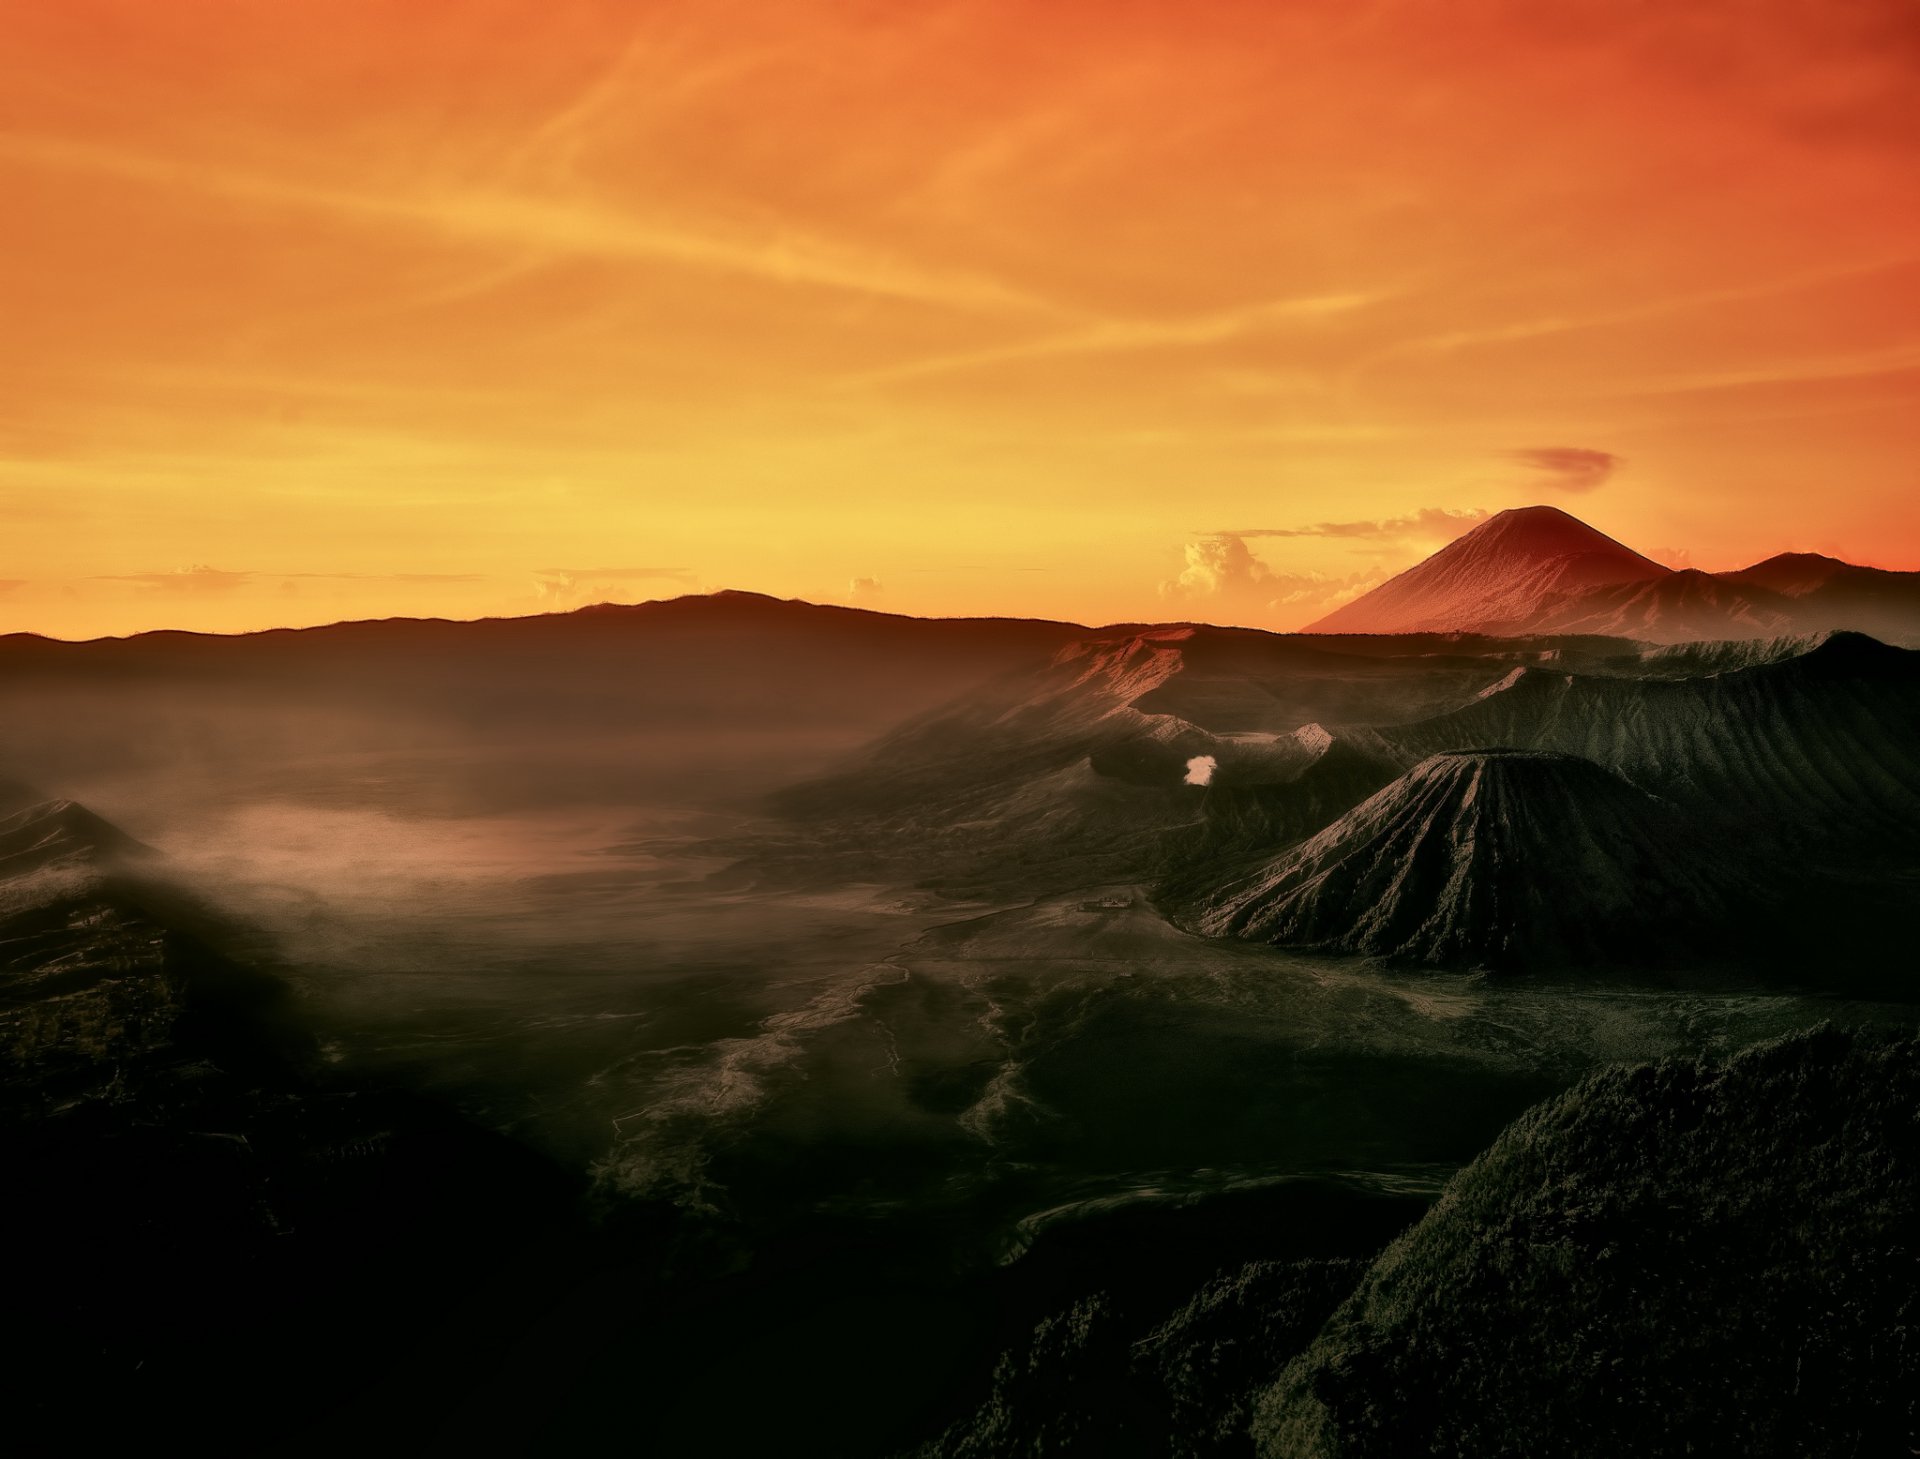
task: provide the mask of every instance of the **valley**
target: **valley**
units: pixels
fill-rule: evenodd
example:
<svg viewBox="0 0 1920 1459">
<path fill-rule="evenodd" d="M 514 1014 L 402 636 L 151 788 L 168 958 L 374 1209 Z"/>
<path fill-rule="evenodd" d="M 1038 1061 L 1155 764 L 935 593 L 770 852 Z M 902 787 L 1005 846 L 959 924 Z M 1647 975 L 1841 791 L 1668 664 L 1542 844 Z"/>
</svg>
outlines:
<svg viewBox="0 0 1920 1459">
<path fill-rule="evenodd" d="M 34 1286 L 36 1425 L 104 1439 L 139 1424 L 148 1366 L 168 1376 L 167 1426 L 215 1397 L 202 1372 L 241 1375 L 207 1441 L 218 1452 L 333 1443 L 366 1416 L 448 1448 L 490 1432 L 570 1448 L 614 1421 L 667 1452 L 1050 1453 L 1069 1423 L 1112 1440 L 1112 1416 L 1062 1405 L 1049 1373 L 1117 1395 L 1162 1452 L 1295 1456 L 1374 1420 L 1286 1396 L 1356 1343 L 1379 1262 L 1447 1213 L 1545 1102 L 1635 1068 L 1715 1069 L 1770 1041 L 1856 1082 L 1882 1066 L 1803 1031 L 1894 1041 L 1914 1026 L 1910 906 L 1920 882 L 1920 654 L 1846 629 L 1668 644 L 1577 634 L 1276 635 L 1206 626 L 937 625 L 729 598 L 571 623 L 359 626 L 297 644 L 310 666 L 263 679 L 257 641 L 10 647 L 0 859 L 8 1166 L 35 1195 L 11 1211 L 10 1240 L 48 1255 Z M 344 1356 L 365 1344 L 422 1376 L 401 1390 Z M 501 646 L 533 638 L 560 653 L 501 670 Z M 1597 1277 L 1582 1299 L 1602 1324 L 1624 1299 Z M 1549 1246 L 1531 1235 L 1501 1259 L 1530 1262 Z M 141 1212 L 158 1198 L 181 1215 L 156 1229 Z M 1905 1150 L 1863 1152 L 1898 1173 Z"/>
</svg>

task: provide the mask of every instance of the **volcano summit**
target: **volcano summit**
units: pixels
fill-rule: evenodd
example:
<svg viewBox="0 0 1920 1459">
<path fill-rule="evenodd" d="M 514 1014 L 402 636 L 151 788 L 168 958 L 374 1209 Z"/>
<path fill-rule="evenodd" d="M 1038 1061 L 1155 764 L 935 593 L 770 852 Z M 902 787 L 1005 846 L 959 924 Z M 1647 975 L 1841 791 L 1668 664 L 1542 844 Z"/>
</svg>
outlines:
<svg viewBox="0 0 1920 1459">
<path fill-rule="evenodd" d="M 1303 629 L 1310 634 L 1399 634 L 1454 631 L 1510 635 L 1549 633 L 1620 636 L 1661 643 L 1717 638 L 1749 639 L 1848 628 L 1912 646 L 1920 641 L 1920 573 L 1883 571 L 1807 554 L 1784 554 L 1744 569 L 1719 573 L 1665 567 L 1555 507 L 1537 505 L 1500 512 L 1420 563 Z"/>
</svg>

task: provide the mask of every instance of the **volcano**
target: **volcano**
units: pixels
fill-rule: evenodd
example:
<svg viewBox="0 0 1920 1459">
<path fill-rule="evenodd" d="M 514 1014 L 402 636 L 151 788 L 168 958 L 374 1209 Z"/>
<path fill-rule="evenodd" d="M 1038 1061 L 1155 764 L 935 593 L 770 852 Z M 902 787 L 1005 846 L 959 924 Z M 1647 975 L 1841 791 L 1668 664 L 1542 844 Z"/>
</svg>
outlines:
<svg viewBox="0 0 1920 1459">
<path fill-rule="evenodd" d="M 44 870 L 92 868 L 123 859 L 153 856 L 152 850 L 74 801 L 59 799 L 36 804 L 0 818 L 0 884 Z"/>
<path fill-rule="evenodd" d="M 1545 505 L 1502 511 L 1419 564 L 1305 628 L 1304 632 L 1387 634 L 1439 631 L 1500 631 L 1527 623 L 1551 604 L 1598 589 L 1652 581 L 1669 576 L 1670 570 L 1558 509 Z"/>
<path fill-rule="evenodd" d="M 1920 574 L 1863 567 L 1816 554 L 1787 553 L 1730 573 L 1666 568 L 1555 507 L 1531 506 L 1501 512 L 1427 559 L 1306 627 L 1302 633 L 1391 635 L 1446 632 L 1512 636 L 1544 634 L 1619 637 L 1666 644 L 1715 639 L 1746 640 L 1839 630 L 1863 632 L 1897 644 L 1920 644 Z"/>
<path fill-rule="evenodd" d="M 1724 929 L 1728 880 L 1686 832 L 1676 809 L 1588 759 L 1549 752 L 1494 749 L 1434 754 L 1311 839 L 1212 898 L 1193 924 L 1204 934 L 1379 956 L 1395 962 L 1498 970 L 1600 963 L 1639 965 L 1665 963 L 1695 931 L 1708 940 Z"/>
</svg>

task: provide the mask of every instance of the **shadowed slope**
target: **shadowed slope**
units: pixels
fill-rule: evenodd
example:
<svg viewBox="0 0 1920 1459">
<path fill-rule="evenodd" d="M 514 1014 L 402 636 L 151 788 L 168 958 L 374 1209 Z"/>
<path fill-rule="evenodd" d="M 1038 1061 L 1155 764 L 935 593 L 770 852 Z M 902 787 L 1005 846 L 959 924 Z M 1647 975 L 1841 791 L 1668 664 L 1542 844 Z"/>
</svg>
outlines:
<svg viewBox="0 0 1920 1459">
<path fill-rule="evenodd" d="M 373 1394 L 384 1372 L 405 1373 L 406 1395 L 377 1426 L 358 1414 L 353 1432 L 413 1433 L 468 1401 L 452 1354 L 485 1363 L 497 1338 L 501 1264 L 570 1212 L 571 1188 L 539 1159 L 423 1100 L 331 1076 L 286 984 L 252 963 L 261 941 L 167 880 L 158 855 L 72 801 L 50 801 L 0 820 L 0 1180 L 0 1246 L 14 1256 L 0 1363 L 10 1382 L 6 1433 L 20 1453 L 109 1452 L 173 1438 L 209 1453 L 276 1452 L 299 1431 Z"/>
<path fill-rule="evenodd" d="M 1502 746 L 1555 751 L 1590 759 L 1722 826 L 1741 826 L 1782 847 L 1813 838 L 1912 844 L 1920 808 L 1920 655 L 1853 634 L 1833 634 L 1798 653 L 1735 670 L 1676 679 L 1632 679 L 1520 669 L 1459 710 L 1414 723 L 1359 733 L 1358 738 L 1412 763 L 1438 751 Z"/>
<path fill-rule="evenodd" d="M 755 864 L 780 876 L 873 875 L 876 861 L 934 879 L 1024 892 L 1165 873 L 1178 860 L 1270 845 L 1274 834 L 1307 835 L 1390 779 L 1401 768 L 1395 752 L 1338 742 L 1322 723 L 1392 722 L 1462 701 L 1502 666 L 1551 660 L 1597 663 L 1633 650 L 1627 643 L 1583 640 L 1491 641 L 1451 637 L 1330 640 L 1184 626 L 1105 632 L 1062 650 L 1046 668 L 1008 677 L 885 735 L 834 774 L 791 787 L 776 800 L 794 830 L 793 852 L 759 849 Z M 1191 760 L 1205 756 L 1214 768 L 1205 786 L 1187 779 Z M 1162 849 L 1167 835 L 1177 830 L 1184 849 Z"/>
<path fill-rule="evenodd" d="M 1305 843 L 1202 902 L 1193 924 L 1205 934 L 1368 954 L 1427 965 L 1546 968 L 1600 962 L 1646 965 L 1701 951 L 1725 923 L 1725 874 L 1691 842 L 1673 809 L 1591 762 L 1567 755 L 1494 749 L 1435 754 Z"/>
<path fill-rule="evenodd" d="M 1453 1181 L 1426 1219 L 1382 1255 L 1353 1295 L 1258 1403 L 1253 1432 L 1265 1459 L 1377 1459 L 1470 1454 L 1486 1459 L 1544 1456 L 1847 1456 L 1912 1452 L 1920 1351 L 1909 1337 L 1920 1314 L 1920 1273 L 1911 1234 L 1920 1224 L 1920 1042 L 1814 1030 L 1719 1061 L 1675 1061 L 1603 1072 L 1519 1120 Z"/>
<path fill-rule="evenodd" d="M 0 818 L 0 881 L 42 870 L 95 866 L 122 857 L 136 858 L 153 854 L 147 847 L 77 803 L 69 800 L 53 800 L 30 806 Z"/>
<path fill-rule="evenodd" d="M 426 787 L 458 775 L 461 794 L 500 806 L 753 793 L 817 770 L 825 759 L 977 684 L 1026 665 L 1044 665 L 1061 645 L 1085 634 L 1077 625 L 1017 620 L 927 620 L 729 592 L 657 603 L 475 622 L 388 620 L 226 637 L 169 632 L 76 643 L 0 634 L 0 762 L 43 784 L 89 785 L 144 769 L 154 784 L 198 783 L 194 795 L 232 794 L 241 785 L 280 795 L 302 765 L 344 755 L 419 753 L 440 773 L 412 777 Z"/>
<path fill-rule="evenodd" d="M 1796 623 L 1794 605 L 1761 587 L 1735 584 L 1698 570 L 1686 569 L 1654 579 L 1598 587 L 1567 597 L 1547 600 L 1531 616 L 1512 625 L 1514 632 L 1547 632 L 1614 635 L 1658 643 L 1674 643 L 1735 637 L 1770 638 L 1792 631 Z"/>
<path fill-rule="evenodd" d="M 1785 596 L 1800 623 L 1807 629 L 1853 629 L 1911 647 L 1920 646 L 1920 572 L 1886 570 L 1851 564 L 1817 554 L 1784 554 L 1722 577 L 1742 587 L 1757 586 Z"/>
</svg>

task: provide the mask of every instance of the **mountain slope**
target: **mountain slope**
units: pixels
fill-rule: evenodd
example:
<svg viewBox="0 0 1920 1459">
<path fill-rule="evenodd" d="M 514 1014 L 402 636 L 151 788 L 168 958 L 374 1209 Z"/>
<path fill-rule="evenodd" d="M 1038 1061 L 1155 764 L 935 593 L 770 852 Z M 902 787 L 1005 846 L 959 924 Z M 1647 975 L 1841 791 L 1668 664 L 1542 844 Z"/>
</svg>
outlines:
<svg viewBox="0 0 1920 1459">
<path fill-rule="evenodd" d="M 1737 585 L 1698 570 L 1685 569 L 1654 579 L 1598 587 L 1543 603 L 1530 617 L 1514 625 L 1515 631 L 1602 634 L 1664 644 L 1731 638 L 1770 638 L 1793 631 L 1797 621 L 1794 605 L 1758 585 Z"/>
<path fill-rule="evenodd" d="M 1422 562 L 1307 627 L 1307 633 L 1395 634 L 1431 631 L 1498 631 L 1529 622 L 1549 602 L 1597 588 L 1660 579 L 1670 571 L 1555 507 L 1535 506 L 1502 511 Z"/>
<path fill-rule="evenodd" d="M 298 1440 L 308 1425 L 337 1416 L 363 1433 L 381 1372 L 403 1373 L 424 1425 L 480 1401 L 436 1367 L 473 1333 L 479 1372 L 504 1341 L 497 1317 L 516 1293 L 510 1268 L 570 1212 L 571 1188 L 537 1156 L 399 1089 L 360 1084 L 323 1063 L 289 986 L 248 959 L 260 942 L 163 878 L 157 855 L 76 803 L 54 800 L 0 821 L 0 1229 L 0 1247 L 14 1256 L 0 1356 L 7 1383 L 6 1433 L 16 1453 L 112 1452 L 174 1438 L 210 1453 L 323 1452 L 340 1446 Z M 403 1405 L 387 1404 L 381 1430 L 402 1433 Z"/>
<path fill-rule="evenodd" d="M 1437 753 L 1299 846 L 1203 902 L 1191 922 L 1203 934 L 1359 953 L 1424 965 L 1548 968 L 1570 965 L 1660 963 L 1709 948 L 1727 921 L 1729 877 L 1705 848 L 1694 844 L 1675 810 L 1590 761 L 1560 754 L 1496 749 Z"/>
<path fill-rule="evenodd" d="M 794 785 L 776 799 L 792 835 L 788 847 L 764 844 L 749 853 L 757 871 L 781 877 L 873 876 L 881 866 L 931 880 L 1033 891 L 1156 875 L 1174 868 L 1172 857 L 1267 845 L 1284 829 L 1290 840 L 1316 829 L 1400 772 L 1395 752 L 1338 740 L 1321 723 L 1393 722 L 1458 703 L 1502 668 L 1544 662 L 1606 663 L 1634 649 L 1619 641 L 1477 639 L 1449 636 L 1370 640 L 1325 639 L 1183 625 L 1101 633 L 1062 650 L 1045 668 L 1007 676 L 872 743 L 830 775 Z M 1196 760 L 1213 762 L 1205 784 L 1187 779 Z M 1186 854 L 1162 845 L 1177 827 Z"/>
<path fill-rule="evenodd" d="M 1788 596 L 1801 596 L 1818 588 L 1838 575 L 1860 570 L 1842 560 L 1824 554 L 1785 552 L 1741 569 L 1718 575 L 1727 581 L 1759 587 L 1771 592 Z"/>
<path fill-rule="evenodd" d="M 1410 1455 L 1541 1456 L 1845 1456 L 1911 1453 L 1920 1439 L 1913 1394 L 1920 1391 L 1920 1348 L 1909 1337 L 1920 1318 L 1920 1265 L 1910 1233 L 1920 1226 L 1920 1040 L 1813 1030 L 1718 1061 L 1676 1060 L 1603 1072 L 1522 1118 L 1454 1179 L 1428 1216 L 1382 1255 L 1355 1292 L 1257 1404 L 1253 1435 L 1266 1459 L 1399 1459 Z"/>
<path fill-rule="evenodd" d="M 1088 633 L 1079 625 L 1022 620 L 932 620 L 728 592 L 648 604 L 472 622 L 393 620 L 226 636 L 166 632 L 78 643 L 0 634 L 0 762 L 41 783 L 75 785 L 146 770 L 154 783 L 177 787 L 190 772 L 208 793 L 230 794 L 245 780 L 266 793 L 285 794 L 291 774 L 317 757 L 418 750 L 443 768 L 471 765 L 461 789 L 506 804 L 692 795 L 704 787 L 749 793 L 817 771 L 824 759 L 1003 673 L 1047 663 L 1056 650 Z"/>
<path fill-rule="evenodd" d="M 168 1105 L 192 1079 L 182 1068 L 214 1050 L 238 1065 L 301 1064 L 311 1055 L 311 1041 L 292 1019 L 290 992 L 281 982 L 233 957 L 253 940 L 208 906 L 158 873 L 159 854 L 76 802 L 55 799 L 0 819 L 0 1055 L 0 1124 L 48 1108 L 60 1108 L 76 1118 L 96 1109 Z"/>
<path fill-rule="evenodd" d="M 0 883 L 43 870 L 93 867 L 116 859 L 152 855 L 150 849 L 74 801 L 56 800 L 27 806 L 10 815 L 0 815 Z"/>
<path fill-rule="evenodd" d="M 1745 591 L 1759 588 L 1787 598 L 1797 622 L 1804 630 L 1851 629 L 1911 647 L 1920 646 L 1920 572 L 1903 572 L 1864 567 L 1817 554 L 1782 554 L 1721 577 Z"/>
<path fill-rule="evenodd" d="M 1306 633 L 1391 634 L 1450 631 L 1501 634 L 1599 634 L 1670 643 L 1701 639 L 1766 638 L 1782 634 L 1850 630 L 1920 647 L 1920 574 L 1862 567 L 1819 554 L 1786 553 L 1725 574 L 1665 568 L 1554 507 L 1533 506 L 1500 513 L 1393 579 L 1308 626 Z"/>
<path fill-rule="evenodd" d="M 1673 679 L 1557 673 L 1544 668 L 1522 667 L 1462 708 L 1424 720 L 1355 734 L 1410 766 L 1437 751 L 1510 747 L 1555 751 L 1595 761 L 1648 789 L 1683 803 L 1706 822 L 1737 827 L 1775 847 L 1821 837 L 1911 845 L 1920 811 L 1920 655 L 1853 634 L 1835 634 L 1749 667 Z"/>
</svg>

